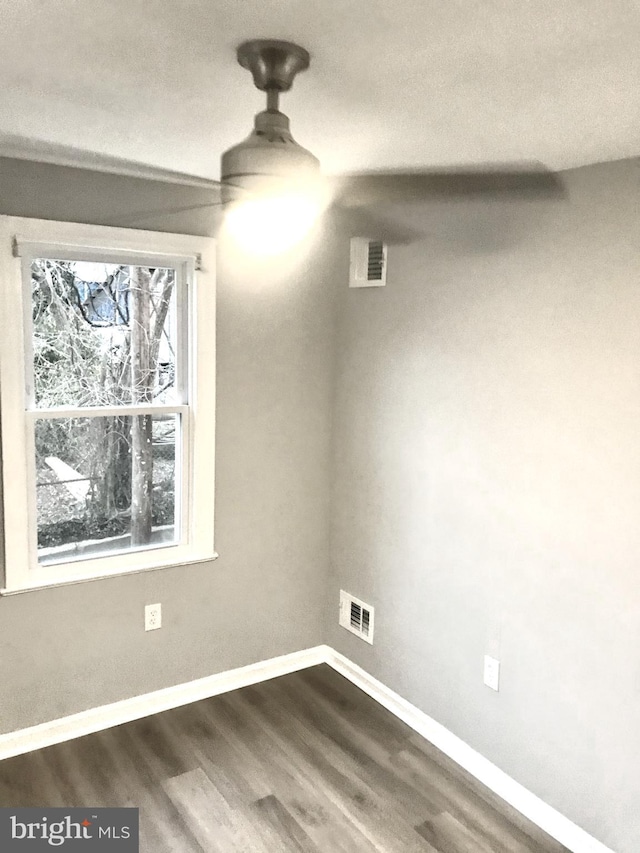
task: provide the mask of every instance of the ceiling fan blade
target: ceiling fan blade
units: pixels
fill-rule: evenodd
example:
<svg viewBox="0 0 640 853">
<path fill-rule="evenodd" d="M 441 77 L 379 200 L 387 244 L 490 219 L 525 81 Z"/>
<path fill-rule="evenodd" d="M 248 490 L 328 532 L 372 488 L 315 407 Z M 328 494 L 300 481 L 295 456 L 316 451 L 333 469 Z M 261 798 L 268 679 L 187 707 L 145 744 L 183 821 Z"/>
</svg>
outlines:
<svg viewBox="0 0 640 853">
<path fill-rule="evenodd" d="M 113 226 L 210 236 L 217 232 L 221 215 L 221 185 L 217 182 L 153 170 L 152 177 L 99 169 L 30 161 L 19 158 L 0 157 L 0 193 L 5 201 L 4 213 L 9 215 Z"/>
<path fill-rule="evenodd" d="M 334 203 L 348 207 L 358 207 L 381 203 L 400 203 L 480 197 L 485 198 L 542 199 L 563 199 L 567 194 L 558 174 L 538 166 L 493 166 L 480 169 L 466 168 L 450 170 L 408 171 L 404 170 L 357 173 L 335 176 L 328 179 L 332 188 Z"/>
</svg>

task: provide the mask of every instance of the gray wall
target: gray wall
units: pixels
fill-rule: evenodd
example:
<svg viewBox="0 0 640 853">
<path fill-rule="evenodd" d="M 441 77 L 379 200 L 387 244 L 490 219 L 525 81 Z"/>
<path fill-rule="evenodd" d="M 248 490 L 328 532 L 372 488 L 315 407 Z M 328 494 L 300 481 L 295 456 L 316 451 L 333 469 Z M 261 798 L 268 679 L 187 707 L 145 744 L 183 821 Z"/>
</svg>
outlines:
<svg viewBox="0 0 640 853">
<path fill-rule="evenodd" d="M 221 557 L 212 564 L 186 566 L 0 598 L 0 733 L 318 644 L 323 640 L 322 613 L 312 605 L 323 594 L 327 564 L 329 412 L 332 333 L 331 246 L 323 242 L 299 265 L 245 267 L 223 249 L 219 258 L 218 313 L 216 547 Z M 201 191 L 159 186 L 147 188 L 132 180 L 61 170 L 0 161 L 0 213 L 54 216 L 62 192 L 66 217 L 73 218 L 75 192 L 84 218 L 118 224 L 129 210 L 141 211 L 141 200 L 160 209 L 203 202 Z M 143 604 L 158 601 L 163 605 L 163 630 L 143 633 Z M 169 217 L 175 230 L 206 231 L 208 213 L 200 222 Z"/>
<path fill-rule="evenodd" d="M 640 167 L 628 161 L 569 172 L 570 202 L 556 206 L 495 203 L 415 208 L 397 212 L 426 235 L 418 244 L 390 249 L 387 287 L 341 292 L 338 316 L 338 378 L 334 410 L 334 486 L 332 516 L 332 574 L 328 591 L 327 641 L 441 723 L 551 805 L 620 853 L 640 850 L 640 586 L 638 578 L 640 538 Z M 376 637 L 372 648 L 337 626 L 338 591 L 341 587 L 376 606 Z M 495 654 L 503 662 L 499 694 L 482 685 L 483 653 Z"/>
</svg>

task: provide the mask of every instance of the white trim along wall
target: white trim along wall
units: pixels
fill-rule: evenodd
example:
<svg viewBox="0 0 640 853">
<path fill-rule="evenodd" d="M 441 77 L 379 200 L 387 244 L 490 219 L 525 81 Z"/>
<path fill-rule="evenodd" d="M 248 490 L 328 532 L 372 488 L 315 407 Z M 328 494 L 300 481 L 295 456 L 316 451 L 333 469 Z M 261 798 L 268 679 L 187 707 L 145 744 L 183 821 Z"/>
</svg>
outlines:
<svg viewBox="0 0 640 853">
<path fill-rule="evenodd" d="M 518 783 L 451 732 L 373 677 L 360 667 L 327 645 L 322 645 L 220 673 L 194 681 L 117 702 L 0 736 L 0 760 L 69 740 L 131 721 L 323 663 L 327 663 L 426 739 L 515 809 L 574 853 L 615 853 Z"/>
</svg>

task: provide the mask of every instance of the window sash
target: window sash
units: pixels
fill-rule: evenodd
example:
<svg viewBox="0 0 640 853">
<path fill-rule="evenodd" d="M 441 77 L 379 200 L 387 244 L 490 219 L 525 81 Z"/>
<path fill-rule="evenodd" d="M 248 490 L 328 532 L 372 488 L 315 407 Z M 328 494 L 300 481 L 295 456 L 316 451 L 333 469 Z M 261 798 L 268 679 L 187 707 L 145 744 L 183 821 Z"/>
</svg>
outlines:
<svg viewBox="0 0 640 853">
<path fill-rule="evenodd" d="M 155 405 L 141 406 L 93 407 L 79 408 L 60 408 L 45 410 L 30 410 L 25 412 L 27 431 L 27 445 L 29 456 L 28 473 L 29 511 L 29 563 L 32 569 L 44 567 L 39 560 L 38 533 L 36 453 L 35 448 L 35 422 L 42 419 L 59 420 L 70 418 L 96 418 L 100 417 L 169 414 L 179 415 L 179 434 L 175 437 L 179 452 L 176 456 L 175 484 L 176 516 L 175 526 L 176 534 L 173 542 L 152 545 L 132 546 L 97 557 L 78 557 L 70 560 L 47 564 L 47 568 L 61 564 L 75 565 L 93 560 L 126 555 L 134 551 L 153 551 L 159 548 L 171 548 L 188 545 L 190 526 L 190 510 L 192 487 L 189 465 L 190 449 L 188 439 L 191 413 L 189 406 Z"/>
<path fill-rule="evenodd" d="M 22 312 L 24 335 L 24 357 L 26 393 L 26 409 L 38 409 L 35 399 L 34 364 L 32 344 L 33 338 L 33 324 L 30 295 L 32 262 L 36 259 L 46 259 L 68 261 L 84 261 L 146 267 L 154 266 L 173 269 L 175 273 L 176 325 L 176 372 L 174 386 L 175 401 L 179 404 L 187 404 L 190 399 L 192 368 L 190 361 L 191 350 L 189 340 L 190 313 L 193 309 L 192 292 L 194 284 L 196 260 L 173 255 L 143 254 L 139 252 L 106 251 L 88 247 L 84 249 L 63 244 L 39 243 L 21 241 L 19 253 L 22 271 Z"/>
</svg>

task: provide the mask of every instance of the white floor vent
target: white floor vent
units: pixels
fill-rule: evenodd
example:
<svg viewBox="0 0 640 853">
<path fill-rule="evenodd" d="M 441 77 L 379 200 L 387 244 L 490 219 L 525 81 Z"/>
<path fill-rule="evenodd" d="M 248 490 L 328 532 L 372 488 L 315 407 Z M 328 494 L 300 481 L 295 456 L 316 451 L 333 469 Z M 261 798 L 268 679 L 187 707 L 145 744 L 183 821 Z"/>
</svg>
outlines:
<svg viewBox="0 0 640 853">
<path fill-rule="evenodd" d="M 373 643 L 374 623 L 374 608 L 341 589 L 340 594 L 340 601 L 339 624 L 343 627 L 362 639 L 371 644 Z"/>
</svg>

